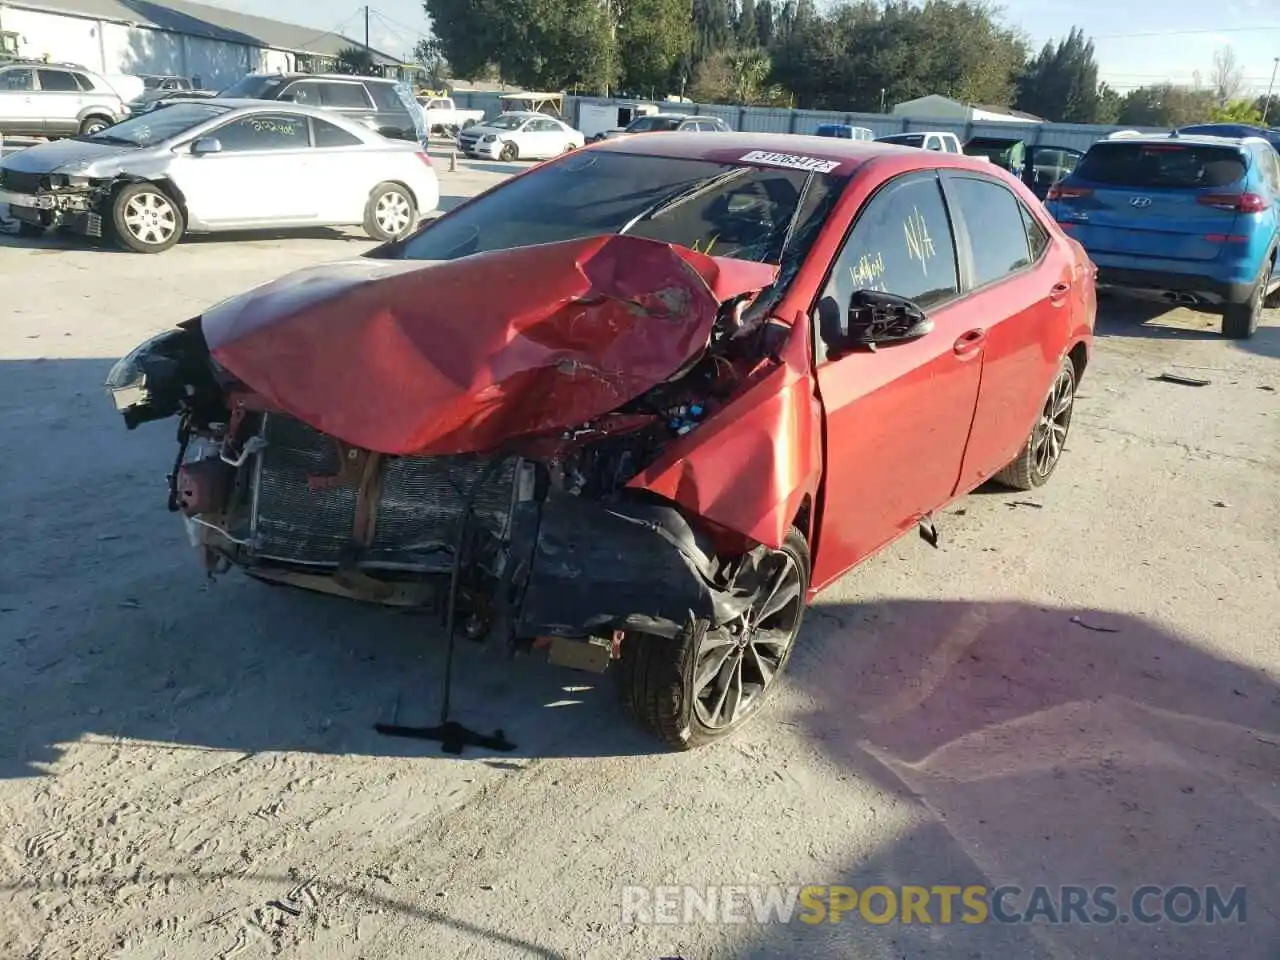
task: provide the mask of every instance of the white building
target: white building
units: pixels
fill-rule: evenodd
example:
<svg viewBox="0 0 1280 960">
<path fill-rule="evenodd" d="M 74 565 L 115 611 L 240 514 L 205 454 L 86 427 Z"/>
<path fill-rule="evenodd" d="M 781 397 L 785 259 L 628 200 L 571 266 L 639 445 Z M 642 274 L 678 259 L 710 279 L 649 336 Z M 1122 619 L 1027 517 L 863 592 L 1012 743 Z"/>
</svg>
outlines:
<svg viewBox="0 0 1280 960">
<path fill-rule="evenodd" d="M 914 120 L 942 120 L 964 122 L 985 121 L 989 122 L 1042 123 L 1047 121 L 1028 113 L 1009 109 L 964 103 L 942 95 L 934 94 L 895 104 L 891 114 Z"/>
<path fill-rule="evenodd" d="M 250 73 L 330 70 L 340 49 L 363 46 L 359 42 L 340 35 L 183 0 L 165 0 L 161 2 L 129 0 L 0 0 L 0 37 L 8 41 L 2 45 L 21 57 L 76 63 L 103 74 L 154 74 L 183 76 L 199 80 L 204 89 L 219 89 Z M 393 70 L 401 61 L 381 52 L 371 51 L 377 66 Z"/>
</svg>

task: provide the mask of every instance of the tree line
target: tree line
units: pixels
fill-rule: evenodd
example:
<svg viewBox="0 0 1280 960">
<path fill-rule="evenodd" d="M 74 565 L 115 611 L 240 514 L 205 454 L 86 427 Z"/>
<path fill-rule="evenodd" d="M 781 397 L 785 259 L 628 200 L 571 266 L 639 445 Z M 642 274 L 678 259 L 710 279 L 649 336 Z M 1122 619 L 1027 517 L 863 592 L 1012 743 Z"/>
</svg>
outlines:
<svg viewBox="0 0 1280 960">
<path fill-rule="evenodd" d="M 1165 127 L 1213 119 L 1258 122 L 1265 104 L 1243 96 L 1242 71 L 1229 48 L 1217 54 L 1208 83 L 1188 86 L 1156 84 L 1121 93 L 1100 80 L 1093 42 L 1079 28 L 1033 52 L 1023 32 L 1006 24 L 985 0 L 842 0 L 818 10 L 813 0 L 423 0 L 434 35 L 418 45 L 417 56 L 436 78 L 495 79 L 527 88 L 658 99 L 674 93 L 700 102 L 780 106 L 858 112 L 884 112 L 899 102 L 935 92 L 968 103 L 1018 109 L 1051 121 Z M 1279 101 L 1267 113 L 1280 123 Z"/>
</svg>

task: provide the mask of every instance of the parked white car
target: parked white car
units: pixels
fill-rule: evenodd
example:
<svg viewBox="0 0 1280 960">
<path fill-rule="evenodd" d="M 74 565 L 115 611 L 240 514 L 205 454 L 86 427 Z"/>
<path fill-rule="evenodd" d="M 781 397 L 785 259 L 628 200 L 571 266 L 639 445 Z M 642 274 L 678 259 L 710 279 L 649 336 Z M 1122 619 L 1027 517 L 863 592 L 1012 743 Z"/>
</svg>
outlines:
<svg viewBox="0 0 1280 960">
<path fill-rule="evenodd" d="M 78 65 L 18 60 L 0 63 L 0 135 L 54 137 L 94 133 L 128 116 L 129 111 L 122 97 L 104 77 Z"/>
<path fill-rule="evenodd" d="M 963 153 L 962 146 L 956 134 L 948 132 L 936 131 L 926 131 L 895 134 L 878 137 L 877 142 L 889 143 L 940 152 L 958 154 Z"/>
<path fill-rule="evenodd" d="M 33 236 L 55 226 L 96 238 L 108 232 L 130 251 L 154 254 L 171 248 L 186 233 L 313 226 L 362 225 L 371 238 L 387 241 L 412 232 L 421 213 L 437 208 L 439 183 L 428 156 L 418 144 L 385 138 L 362 124 L 321 108 L 274 102 L 214 99 L 179 102 L 134 118 L 90 136 L 38 145 L 0 158 L 0 203 L 6 203 L 22 234 Z"/>
<path fill-rule="evenodd" d="M 452 98 L 419 98 L 418 102 L 422 107 L 424 119 L 429 133 L 442 132 L 454 132 L 484 120 L 484 111 L 459 109 Z"/>
<path fill-rule="evenodd" d="M 520 159 L 546 159 L 585 145 L 585 136 L 559 119 L 540 113 L 520 111 L 505 113 L 492 120 L 471 126 L 460 132 L 457 142 L 460 150 L 468 156 L 509 161 Z"/>
</svg>

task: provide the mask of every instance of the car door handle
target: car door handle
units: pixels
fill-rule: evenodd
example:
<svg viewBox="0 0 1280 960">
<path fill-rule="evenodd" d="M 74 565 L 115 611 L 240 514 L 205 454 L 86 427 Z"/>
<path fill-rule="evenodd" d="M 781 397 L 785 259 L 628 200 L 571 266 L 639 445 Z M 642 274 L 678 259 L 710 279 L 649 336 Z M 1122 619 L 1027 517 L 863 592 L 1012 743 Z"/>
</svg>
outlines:
<svg viewBox="0 0 1280 960">
<path fill-rule="evenodd" d="M 953 346 L 954 353 L 958 356 L 965 357 L 974 355 L 984 345 L 986 334 L 984 329 L 973 329 L 961 335 L 955 342 Z"/>
<path fill-rule="evenodd" d="M 1056 283 L 1050 290 L 1050 300 L 1055 306 L 1059 306 L 1069 293 L 1071 288 L 1069 284 L 1065 283 Z"/>
</svg>

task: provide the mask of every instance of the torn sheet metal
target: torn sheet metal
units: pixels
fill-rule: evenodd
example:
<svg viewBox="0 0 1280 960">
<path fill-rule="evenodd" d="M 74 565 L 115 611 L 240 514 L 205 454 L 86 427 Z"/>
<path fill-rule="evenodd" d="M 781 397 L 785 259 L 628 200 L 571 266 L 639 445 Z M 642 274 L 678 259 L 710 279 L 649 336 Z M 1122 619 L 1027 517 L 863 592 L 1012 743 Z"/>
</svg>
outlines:
<svg viewBox="0 0 1280 960">
<path fill-rule="evenodd" d="M 450 454 L 493 450 L 520 438 L 568 428 L 602 416 L 665 380 L 705 349 L 721 302 L 766 287 L 776 276 L 773 266 L 705 256 L 681 247 L 634 237 L 609 235 L 486 253 L 446 262 L 357 260 L 319 266 L 270 283 L 206 312 L 201 326 L 215 360 L 275 408 L 352 445 L 388 454 Z"/>
<path fill-rule="evenodd" d="M 629 487 L 647 490 L 674 501 L 695 514 L 758 543 L 779 549 L 805 498 L 815 493 L 822 470 L 821 413 L 807 361 L 807 324 L 800 319 L 784 347 L 781 364 L 770 369 L 689 436 L 673 443 L 655 463 L 631 480 Z"/>
</svg>

